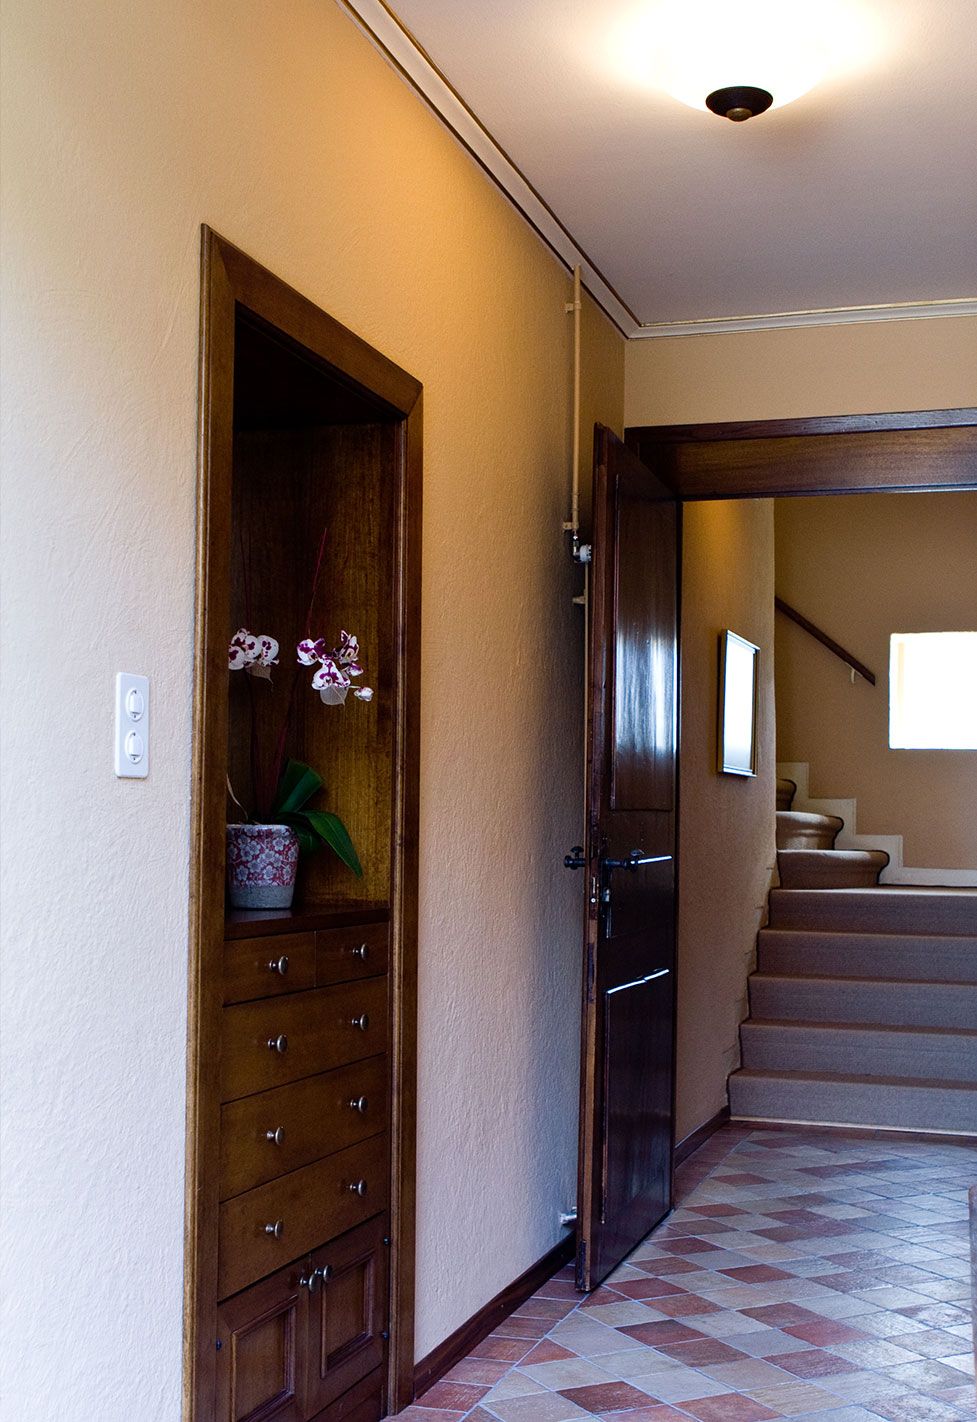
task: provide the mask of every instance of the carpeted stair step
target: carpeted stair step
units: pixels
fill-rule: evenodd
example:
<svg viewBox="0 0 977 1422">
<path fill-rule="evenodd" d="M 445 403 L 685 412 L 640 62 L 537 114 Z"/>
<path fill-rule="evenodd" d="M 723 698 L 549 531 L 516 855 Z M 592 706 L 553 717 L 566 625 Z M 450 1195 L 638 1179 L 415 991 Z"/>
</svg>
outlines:
<svg viewBox="0 0 977 1422">
<path fill-rule="evenodd" d="M 810 976 L 909 980 L 927 982 L 977 983 L 977 935 L 938 936 L 934 935 L 852 933 L 773 929 L 762 929 L 758 936 L 758 966 L 761 973 L 782 976 Z"/>
<path fill-rule="evenodd" d="M 890 860 L 887 852 L 876 850 L 782 849 L 777 856 L 781 887 L 785 889 L 840 888 L 865 888 L 877 885 L 879 876 Z"/>
<path fill-rule="evenodd" d="M 776 810 L 789 810 L 798 787 L 794 781 L 783 778 L 778 778 L 776 784 Z"/>
<path fill-rule="evenodd" d="M 841 817 L 798 811 L 778 809 L 776 813 L 776 844 L 778 850 L 795 849 L 833 849 L 837 837 L 845 825 Z"/>
<path fill-rule="evenodd" d="M 742 1065 L 747 1068 L 787 1073 L 795 1071 L 844 1075 L 857 1073 L 977 1083 L 977 1031 L 882 1026 L 849 1021 L 829 1024 L 783 1020 L 744 1021 L 741 1025 Z"/>
<path fill-rule="evenodd" d="M 776 929 L 855 933 L 949 935 L 977 936 L 977 891 L 966 889 L 923 889 L 883 886 L 869 889 L 773 889 L 770 895 L 770 927 Z"/>
<path fill-rule="evenodd" d="M 848 1125 L 977 1135 L 977 1086 L 969 1082 L 945 1081 L 938 1083 L 916 1077 L 868 1076 L 799 1072 L 786 1074 L 771 1070 L 740 1069 L 729 1080 L 731 1114 L 734 1119 L 763 1120 Z"/>
<path fill-rule="evenodd" d="M 879 980 L 809 976 L 803 977 L 780 976 L 755 973 L 749 980 L 751 1020 L 780 1019 L 830 1024 L 852 1019 L 863 1024 L 932 1028 L 977 1029 L 977 983 Z"/>
</svg>

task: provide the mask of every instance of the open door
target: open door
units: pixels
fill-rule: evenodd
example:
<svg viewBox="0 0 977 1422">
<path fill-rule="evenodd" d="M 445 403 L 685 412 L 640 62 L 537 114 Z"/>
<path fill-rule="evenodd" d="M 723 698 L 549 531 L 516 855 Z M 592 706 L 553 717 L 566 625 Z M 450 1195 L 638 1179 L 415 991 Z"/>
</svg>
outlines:
<svg viewBox="0 0 977 1422">
<path fill-rule="evenodd" d="M 678 511 L 674 496 L 608 429 L 596 426 L 593 537 L 589 637 L 587 844 L 566 861 L 586 872 L 579 1168 L 577 1285 L 584 1290 L 594 1289 L 664 1216 L 671 1206 L 673 1084 L 678 618 L 677 573 Z"/>
</svg>

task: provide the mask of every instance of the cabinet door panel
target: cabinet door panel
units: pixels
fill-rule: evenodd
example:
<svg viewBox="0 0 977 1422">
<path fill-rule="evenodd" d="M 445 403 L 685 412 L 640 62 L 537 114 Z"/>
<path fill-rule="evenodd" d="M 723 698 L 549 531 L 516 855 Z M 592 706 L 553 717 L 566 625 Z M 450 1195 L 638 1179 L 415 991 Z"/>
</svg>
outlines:
<svg viewBox="0 0 977 1422">
<path fill-rule="evenodd" d="M 220 1306 L 218 1311 L 217 1422 L 300 1422 L 306 1414 L 304 1394 L 307 1366 L 308 1294 L 299 1284 L 303 1266 L 301 1260 Z"/>
<path fill-rule="evenodd" d="M 387 1328 L 389 1249 L 384 1243 L 388 1222 L 382 1215 L 314 1252 L 311 1263 L 324 1271 L 324 1282 L 310 1302 L 307 1392 L 309 1412 L 314 1414 L 383 1363 L 387 1344 L 383 1334 Z"/>
</svg>

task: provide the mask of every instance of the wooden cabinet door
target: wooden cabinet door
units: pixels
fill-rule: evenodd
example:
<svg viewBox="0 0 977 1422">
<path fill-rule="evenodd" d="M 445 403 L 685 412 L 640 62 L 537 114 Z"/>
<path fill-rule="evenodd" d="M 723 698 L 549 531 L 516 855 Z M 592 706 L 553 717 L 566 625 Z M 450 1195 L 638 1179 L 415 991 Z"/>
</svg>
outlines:
<svg viewBox="0 0 977 1422">
<path fill-rule="evenodd" d="M 383 1362 L 386 1350 L 389 1261 L 389 1248 L 385 1243 L 387 1216 L 376 1217 L 313 1253 L 312 1267 L 323 1271 L 319 1288 L 311 1295 L 308 1345 L 307 1412 L 311 1417 Z"/>
<path fill-rule="evenodd" d="M 299 1281 L 306 1277 L 307 1260 L 299 1261 L 224 1303 L 218 1310 L 217 1394 L 216 1422 L 302 1422 L 305 1415 L 305 1360 L 309 1319 L 309 1291 Z"/>
</svg>

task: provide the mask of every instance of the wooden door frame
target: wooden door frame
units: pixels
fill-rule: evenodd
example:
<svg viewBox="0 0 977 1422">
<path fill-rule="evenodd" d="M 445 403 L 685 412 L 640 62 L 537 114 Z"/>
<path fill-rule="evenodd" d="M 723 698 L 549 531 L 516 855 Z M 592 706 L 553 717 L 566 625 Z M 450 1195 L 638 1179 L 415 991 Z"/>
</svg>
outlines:
<svg viewBox="0 0 977 1422">
<path fill-rule="evenodd" d="M 392 1009 L 390 1343 L 386 1402 L 396 1412 L 413 1399 L 414 1353 L 417 977 L 422 387 L 419 382 L 209 228 L 202 227 L 192 816 L 189 938 L 183 1408 L 184 1422 L 211 1422 L 215 1402 L 218 1209 L 216 1194 L 220 1109 L 217 1067 L 221 1008 L 221 957 L 224 934 L 223 855 L 212 851 L 224 838 L 227 733 L 227 641 L 230 624 L 229 555 L 233 441 L 233 368 L 237 309 L 243 306 L 321 358 L 376 403 L 378 414 L 398 422 L 401 477 L 394 578 L 402 669 L 395 718 L 390 978 Z"/>
<path fill-rule="evenodd" d="M 977 491 L 977 408 L 951 409 L 771 420 L 626 427 L 625 442 L 674 493 L 678 502 L 679 630 L 678 695 L 681 712 L 682 678 L 681 629 L 682 509 L 687 502 L 814 495 L 901 492 Z M 682 717 L 680 713 L 677 755 L 676 826 L 676 948 L 680 931 L 678 905 L 682 869 L 680 849 L 682 802 L 680 762 Z M 728 1119 L 728 1106 L 681 1143 L 684 1159 Z M 682 968 L 676 952 L 674 1000 L 677 1008 Z M 673 1167 L 677 1162 L 673 1101 Z"/>
<path fill-rule="evenodd" d="M 625 441 L 682 501 L 899 491 L 942 491 L 977 489 L 977 408 L 955 409 L 781 420 L 628 427 Z"/>
</svg>

